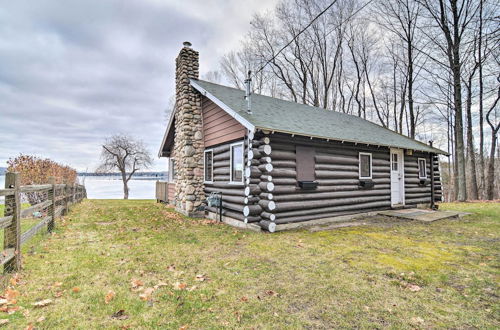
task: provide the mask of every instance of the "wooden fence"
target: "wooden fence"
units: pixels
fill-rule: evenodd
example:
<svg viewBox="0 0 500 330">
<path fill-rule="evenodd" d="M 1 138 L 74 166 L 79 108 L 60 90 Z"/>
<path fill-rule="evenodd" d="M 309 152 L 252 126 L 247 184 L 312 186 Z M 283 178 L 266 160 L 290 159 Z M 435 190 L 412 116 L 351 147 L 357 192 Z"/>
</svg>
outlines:
<svg viewBox="0 0 500 330">
<path fill-rule="evenodd" d="M 4 272 L 18 271 L 21 266 L 21 245 L 25 243 L 38 232 L 47 225 L 48 233 L 52 231 L 55 225 L 55 219 L 67 213 L 71 205 L 79 202 L 86 197 L 86 191 L 84 185 L 74 184 L 56 184 L 53 177 L 49 179 L 49 184 L 20 186 L 20 174 L 8 172 L 5 178 L 5 189 L 0 189 L 0 196 L 5 196 L 5 207 L 3 217 L 0 217 L 0 229 L 4 228 L 4 248 L 3 252 L 0 256 L 0 265 L 4 265 Z M 37 204 L 25 209 L 21 209 L 21 193 L 40 193 L 45 196 L 42 201 Z M 21 231 L 21 219 L 26 218 L 32 218 L 35 214 L 42 219 L 38 223 L 23 233 Z"/>
<path fill-rule="evenodd" d="M 166 203 L 169 201 L 168 194 L 168 187 L 169 183 L 164 181 L 156 181 L 156 192 L 155 194 L 157 202 L 162 202 Z"/>
</svg>

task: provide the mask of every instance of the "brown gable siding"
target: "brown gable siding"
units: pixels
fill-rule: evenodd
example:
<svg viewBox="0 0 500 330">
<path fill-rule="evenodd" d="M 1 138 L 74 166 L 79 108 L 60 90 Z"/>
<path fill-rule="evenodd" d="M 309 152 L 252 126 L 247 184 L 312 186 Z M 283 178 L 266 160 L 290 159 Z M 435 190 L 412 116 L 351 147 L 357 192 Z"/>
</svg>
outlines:
<svg viewBox="0 0 500 330">
<path fill-rule="evenodd" d="M 209 99 L 204 96 L 202 100 L 203 118 L 203 128 L 205 148 L 244 137 L 246 133 L 246 129 L 237 121 Z"/>
</svg>

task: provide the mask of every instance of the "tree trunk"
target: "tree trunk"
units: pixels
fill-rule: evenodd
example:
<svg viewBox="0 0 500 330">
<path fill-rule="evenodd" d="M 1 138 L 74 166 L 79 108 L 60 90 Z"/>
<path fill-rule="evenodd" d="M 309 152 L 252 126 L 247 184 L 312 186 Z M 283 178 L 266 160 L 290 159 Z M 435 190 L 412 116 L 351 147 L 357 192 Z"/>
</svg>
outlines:
<svg viewBox="0 0 500 330">
<path fill-rule="evenodd" d="M 124 199 L 127 200 L 129 196 L 129 192 L 128 183 L 126 182 L 124 182 L 124 188 L 123 186 L 124 192 Z"/>
<path fill-rule="evenodd" d="M 479 148 L 480 174 L 480 185 L 483 189 L 482 194 L 484 199 L 485 193 L 485 187 L 486 183 L 485 174 L 486 168 L 485 170 L 484 149 L 484 124 L 483 103 L 484 83 L 483 85 L 482 46 L 482 38 L 483 20 L 482 16 L 483 10 L 483 0 L 480 0 L 479 15 L 480 15 L 479 20 L 478 50 L 478 58 L 479 80 L 479 140 Z"/>
<path fill-rule="evenodd" d="M 412 49 L 411 38 L 408 41 L 408 78 L 407 76 L 408 82 L 408 103 L 410 119 L 409 128 L 409 137 L 413 139 L 415 138 L 415 125 L 416 127 L 414 110 L 413 89 L 413 60 Z"/>
<path fill-rule="evenodd" d="M 124 172 L 122 172 L 122 179 L 123 185 L 124 199 L 127 200 L 129 196 L 129 194 L 128 181 L 126 177 L 126 173 Z"/>
<path fill-rule="evenodd" d="M 458 14 L 457 1 L 455 0 L 450 2 L 454 20 L 453 29 L 453 43 L 450 36 L 450 40 L 449 47 L 451 54 L 449 54 L 450 64 L 453 75 L 454 100 L 455 112 L 456 147 L 457 161 L 457 174 L 458 184 L 457 201 L 464 201 L 467 199 L 466 178 L 464 141 L 463 132 L 463 115 L 461 81 L 461 70 L 460 47 L 459 18 Z"/>
<path fill-rule="evenodd" d="M 473 200 L 478 200 L 478 188 L 476 172 L 476 162 L 473 141 L 472 112 L 471 114 L 472 96 L 472 73 L 468 79 L 467 92 L 467 102 L 466 106 L 467 118 L 467 146 L 468 156 L 470 164 L 470 183 L 471 185 L 470 190 L 471 194 L 470 198 Z"/>
<path fill-rule="evenodd" d="M 489 164 L 487 177 L 488 179 L 487 181 L 486 194 L 488 200 L 493 200 L 494 198 L 494 183 L 495 155 L 497 139 L 497 135 L 495 130 L 492 130 L 490 156 L 490 160 Z"/>
</svg>

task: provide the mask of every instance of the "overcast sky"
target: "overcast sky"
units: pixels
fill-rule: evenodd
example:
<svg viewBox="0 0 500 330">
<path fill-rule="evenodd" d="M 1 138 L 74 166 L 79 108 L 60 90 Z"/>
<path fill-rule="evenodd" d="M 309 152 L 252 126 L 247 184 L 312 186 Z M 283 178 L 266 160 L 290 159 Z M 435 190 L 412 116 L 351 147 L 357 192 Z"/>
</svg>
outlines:
<svg viewBox="0 0 500 330">
<path fill-rule="evenodd" d="M 4 161 L 21 153 L 42 156 L 70 165 L 79 170 L 94 170 L 98 162 L 101 142 L 109 135 L 124 132 L 143 140 L 156 157 L 166 124 L 164 112 L 174 91 L 174 60 L 184 41 L 191 41 L 194 49 L 200 51 L 200 74 L 217 69 L 220 56 L 231 49 L 235 49 L 249 27 L 250 19 L 254 12 L 271 9 L 277 0 L 198 0 L 147 0 L 82 0 L 46 1 L 0 0 L 0 166 L 6 166 Z M 165 170 L 164 161 L 156 159 L 154 169 Z"/>
</svg>

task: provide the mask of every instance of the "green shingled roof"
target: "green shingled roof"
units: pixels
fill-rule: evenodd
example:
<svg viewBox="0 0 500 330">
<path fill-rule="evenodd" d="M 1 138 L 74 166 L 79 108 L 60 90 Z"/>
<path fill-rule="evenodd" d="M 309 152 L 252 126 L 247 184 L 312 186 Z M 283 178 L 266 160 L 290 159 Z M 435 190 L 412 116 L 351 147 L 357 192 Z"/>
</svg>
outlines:
<svg viewBox="0 0 500 330">
<path fill-rule="evenodd" d="M 219 100 L 257 128 L 280 132 L 342 141 L 346 141 L 401 148 L 443 154 L 448 153 L 407 137 L 356 116 L 279 99 L 257 94 L 251 94 L 252 114 L 246 112 L 247 104 L 244 98 L 245 91 L 200 80 L 194 80 L 193 82 Z"/>
</svg>

